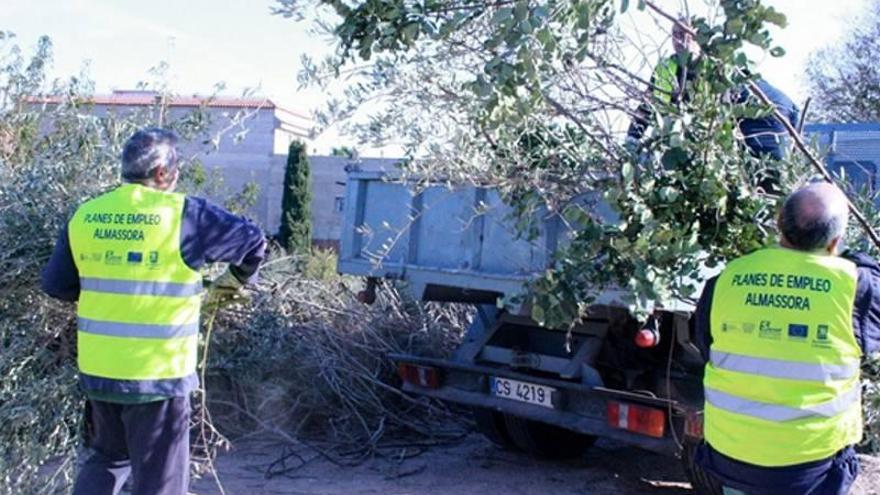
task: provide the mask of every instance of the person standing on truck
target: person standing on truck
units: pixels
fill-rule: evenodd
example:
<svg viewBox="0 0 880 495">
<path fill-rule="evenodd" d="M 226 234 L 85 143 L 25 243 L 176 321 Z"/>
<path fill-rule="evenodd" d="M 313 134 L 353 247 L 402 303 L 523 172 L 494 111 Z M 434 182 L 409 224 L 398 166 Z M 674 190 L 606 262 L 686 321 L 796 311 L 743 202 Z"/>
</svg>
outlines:
<svg viewBox="0 0 880 495">
<path fill-rule="evenodd" d="M 687 18 L 673 24 L 671 36 L 675 54 L 662 59 L 655 68 L 651 78 L 647 97 L 649 101 L 641 104 L 635 111 L 626 135 L 626 148 L 637 151 L 657 108 L 661 112 L 670 111 L 687 101 L 692 87 L 700 82 L 694 79 L 701 54 L 700 47 L 689 30 L 693 28 Z M 782 160 L 789 146 L 788 131 L 772 114 L 757 117 L 740 119 L 738 126 L 744 143 L 750 154 L 757 158 L 767 158 L 770 164 Z M 800 110 L 787 95 L 764 79 L 757 79 L 756 84 L 792 126 L 798 127 Z M 772 166 L 758 172 L 757 184 L 767 193 L 778 194 L 779 174 Z M 742 104 L 754 100 L 748 88 L 742 87 L 732 98 L 735 103 Z"/>
<path fill-rule="evenodd" d="M 660 61 L 655 67 L 650 80 L 647 96 L 651 103 L 646 102 L 641 104 L 635 111 L 627 133 L 626 141 L 628 147 L 636 148 L 643 137 L 654 115 L 654 107 L 660 107 L 677 106 L 687 99 L 687 87 L 694 82 L 695 64 L 699 59 L 701 51 L 699 45 L 691 34 L 678 23 L 674 23 L 671 34 L 674 53 Z M 680 20 L 685 26 L 690 27 L 689 21 Z"/>
<path fill-rule="evenodd" d="M 94 430 L 89 442 L 94 451 L 79 473 L 73 490 L 76 495 L 117 495 L 131 473 L 134 495 L 186 495 L 189 481 L 189 445 L 190 393 L 198 387 L 196 360 L 203 281 L 198 268 L 210 262 L 230 262 L 229 270 L 215 281 L 216 290 L 233 292 L 254 281 L 265 252 L 265 239 L 257 225 L 203 199 L 174 193 L 179 175 L 176 134 L 155 128 L 137 131 L 126 143 L 122 155 L 122 185 L 81 205 L 62 231 L 42 277 L 42 288 L 50 297 L 77 302 L 78 328 L 77 341 L 80 384 L 88 399 L 89 418 Z"/>
<path fill-rule="evenodd" d="M 880 350 L 880 265 L 866 255 L 840 255 L 849 213 L 846 198 L 840 189 L 828 183 L 813 183 L 798 190 L 786 198 L 778 219 L 780 234 L 779 246 L 765 248 L 731 261 L 719 275 L 707 282 L 695 315 L 695 341 L 706 361 L 704 380 L 705 401 L 704 418 L 705 441 L 696 451 L 696 462 L 725 487 L 725 494 L 772 495 L 845 495 L 860 471 L 853 446 L 862 439 L 860 356 Z"/>
</svg>

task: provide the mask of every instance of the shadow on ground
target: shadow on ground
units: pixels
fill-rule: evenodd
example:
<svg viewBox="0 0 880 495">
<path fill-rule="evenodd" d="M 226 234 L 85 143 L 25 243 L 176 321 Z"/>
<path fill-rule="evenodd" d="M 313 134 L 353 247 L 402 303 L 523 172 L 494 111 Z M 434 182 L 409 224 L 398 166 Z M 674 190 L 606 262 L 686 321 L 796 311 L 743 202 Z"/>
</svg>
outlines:
<svg viewBox="0 0 880 495">
<path fill-rule="evenodd" d="M 581 458 L 565 461 L 549 461 L 534 459 L 522 453 L 500 450 L 474 433 L 455 443 L 427 448 L 405 448 L 369 459 L 355 467 L 341 467 L 315 453 L 302 452 L 290 457 L 290 450 L 270 442 L 253 442 L 237 445 L 232 452 L 222 455 L 217 464 L 221 484 L 227 494 L 255 494 L 364 495 L 368 494 L 409 495 L 437 495 L 441 494 L 472 495 L 502 494 L 605 495 L 676 495 L 693 494 L 679 466 L 678 460 L 615 443 L 600 441 Z M 213 479 L 204 478 L 195 482 L 192 491 L 199 495 L 221 494 Z M 286 452 L 291 462 L 283 470 L 274 462 Z M 270 469 L 276 475 L 266 478 Z"/>
</svg>

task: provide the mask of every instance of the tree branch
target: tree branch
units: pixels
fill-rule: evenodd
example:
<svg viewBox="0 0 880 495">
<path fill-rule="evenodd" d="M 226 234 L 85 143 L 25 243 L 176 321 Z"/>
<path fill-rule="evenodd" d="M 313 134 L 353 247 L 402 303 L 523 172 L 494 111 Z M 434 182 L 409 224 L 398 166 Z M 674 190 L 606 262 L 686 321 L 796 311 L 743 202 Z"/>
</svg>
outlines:
<svg viewBox="0 0 880 495">
<path fill-rule="evenodd" d="M 749 80 L 747 84 L 749 91 L 765 104 L 773 108 L 773 115 L 784 127 L 793 140 L 797 148 L 805 155 L 816 170 L 828 183 L 835 184 L 834 178 L 828 171 L 824 164 L 815 156 L 805 143 L 802 137 L 794 127 L 776 107 L 773 103 L 754 81 Z M 880 237 L 867 220 L 865 216 L 845 193 L 849 209 L 857 221 L 876 247 L 880 250 Z"/>
</svg>

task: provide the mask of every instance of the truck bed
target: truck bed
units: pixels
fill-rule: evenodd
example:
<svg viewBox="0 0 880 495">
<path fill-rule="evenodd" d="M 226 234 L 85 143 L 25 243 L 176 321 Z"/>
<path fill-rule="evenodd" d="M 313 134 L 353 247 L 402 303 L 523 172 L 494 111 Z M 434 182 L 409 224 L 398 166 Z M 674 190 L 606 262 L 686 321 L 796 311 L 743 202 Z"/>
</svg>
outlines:
<svg viewBox="0 0 880 495">
<path fill-rule="evenodd" d="M 472 407 L 479 430 L 491 440 L 538 455 L 558 449 L 560 442 L 575 449 L 585 439 L 607 437 L 666 454 L 680 453 L 686 432 L 695 439 L 701 434 L 702 360 L 691 340 L 688 308 L 667 308 L 654 312 L 649 322 L 639 321 L 622 300 L 622 291 L 603 289 L 585 317 L 569 328 L 545 328 L 533 320 L 526 304 L 509 304 L 510 299 L 527 291 L 529 281 L 541 276 L 554 262 L 554 254 L 567 244 L 571 231 L 560 215 L 546 209 L 538 211 L 522 225 L 494 188 L 471 186 L 419 185 L 380 172 L 352 172 L 348 178 L 338 271 L 365 277 L 399 279 L 420 300 L 476 303 L 476 310 L 463 339 L 450 356 L 439 358 L 414 355 L 393 355 L 405 391 Z M 585 194 L 581 204 L 604 221 L 613 222 L 614 215 L 596 194 Z M 655 345 L 639 349 L 634 336 L 645 327 L 654 328 Z M 651 419 L 630 423 L 630 414 Z M 509 298 L 503 306 L 497 304 L 499 298 Z"/>
<path fill-rule="evenodd" d="M 431 185 L 419 189 L 416 183 L 403 181 L 400 176 L 383 172 L 356 172 L 349 173 L 346 188 L 338 267 L 340 273 L 358 276 L 404 280 L 415 298 L 422 300 L 490 304 L 495 304 L 499 298 L 511 299 L 524 293 L 528 282 L 540 276 L 552 265 L 554 253 L 568 242 L 570 230 L 558 213 L 540 209 L 527 221 L 533 234 L 528 238 L 521 234 L 511 207 L 504 203 L 497 191 L 490 187 Z M 614 216 L 610 208 L 597 199 L 598 195 L 585 194 L 581 202 L 605 220 Z M 594 303 L 601 305 L 624 306 L 619 290 L 604 290 Z M 690 311 L 693 306 L 681 304 L 667 309 Z"/>
</svg>

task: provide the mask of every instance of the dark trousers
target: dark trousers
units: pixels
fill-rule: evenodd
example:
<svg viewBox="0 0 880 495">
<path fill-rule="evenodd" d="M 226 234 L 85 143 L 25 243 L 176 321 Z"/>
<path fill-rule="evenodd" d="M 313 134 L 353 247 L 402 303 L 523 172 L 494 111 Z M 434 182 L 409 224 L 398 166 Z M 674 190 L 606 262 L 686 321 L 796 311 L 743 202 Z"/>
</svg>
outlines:
<svg viewBox="0 0 880 495">
<path fill-rule="evenodd" d="M 190 405 L 188 397 L 177 397 L 171 399 L 141 404 L 121 404 L 90 400 L 92 424 L 95 433 L 90 443 L 95 452 L 86 462 L 75 483 L 74 495 L 117 495 L 131 473 L 132 479 L 132 495 L 186 495 L 189 481 L 189 431 Z"/>
<path fill-rule="evenodd" d="M 859 473 L 859 461 L 852 446 L 846 447 L 830 458 L 791 466 L 771 468 L 757 466 L 736 460 L 714 450 L 709 444 L 704 442 L 697 450 L 696 461 L 705 471 L 717 479 L 729 489 L 735 489 L 747 495 L 846 495 L 855 481 Z"/>
</svg>

